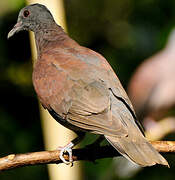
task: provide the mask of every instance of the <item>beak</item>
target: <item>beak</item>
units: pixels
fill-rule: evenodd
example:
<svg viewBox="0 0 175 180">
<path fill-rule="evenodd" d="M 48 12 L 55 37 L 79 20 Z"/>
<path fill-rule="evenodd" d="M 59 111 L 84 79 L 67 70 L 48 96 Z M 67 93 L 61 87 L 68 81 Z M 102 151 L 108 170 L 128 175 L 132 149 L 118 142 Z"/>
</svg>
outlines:
<svg viewBox="0 0 175 180">
<path fill-rule="evenodd" d="M 7 38 L 9 39 L 11 37 L 16 33 L 22 30 L 23 26 L 22 25 L 22 21 L 18 21 L 20 22 L 17 22 L 13 28 L 8 34 Z"/>
</svg>

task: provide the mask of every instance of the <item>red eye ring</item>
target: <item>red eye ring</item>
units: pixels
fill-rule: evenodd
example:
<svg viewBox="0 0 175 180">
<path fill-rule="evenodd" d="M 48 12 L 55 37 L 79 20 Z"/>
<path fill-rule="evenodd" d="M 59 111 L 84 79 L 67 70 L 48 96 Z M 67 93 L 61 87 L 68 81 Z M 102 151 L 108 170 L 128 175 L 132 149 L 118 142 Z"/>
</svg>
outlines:
<svg viewBox="0 0 175 180">
<path fill-rule="evenodd" d="M 30 14 L 31 13 L 27 10 L 26 9 L 23 13 L 23 15 L 25 18 L 29 16 Z"/>
</svg>

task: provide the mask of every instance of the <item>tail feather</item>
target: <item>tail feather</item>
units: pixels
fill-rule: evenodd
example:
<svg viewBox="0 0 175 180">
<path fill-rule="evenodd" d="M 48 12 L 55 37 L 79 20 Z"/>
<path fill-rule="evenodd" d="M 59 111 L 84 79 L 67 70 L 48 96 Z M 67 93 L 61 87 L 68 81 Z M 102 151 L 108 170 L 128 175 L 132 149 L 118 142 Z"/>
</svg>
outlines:
<svg viewBox="0 0 175 180">
<path fill-rule="evenodd" d="M 128 135 L 128 137 L 124 137 L 118 138 L 109 136 L 105 136 L 106 138 L 117 151 L 125 157 L 131 161 L 136 163 L 143 167 L 146 166 L 152 166 L 156 164 L 159 164 L 164 165 L 169 167 L 168 162 L 161 156 L 159 152 L 157 152 L 154 148 L 144 137 L 140 136 L 139 139 L 135 140 L 131 139 Z"/>
</svg>

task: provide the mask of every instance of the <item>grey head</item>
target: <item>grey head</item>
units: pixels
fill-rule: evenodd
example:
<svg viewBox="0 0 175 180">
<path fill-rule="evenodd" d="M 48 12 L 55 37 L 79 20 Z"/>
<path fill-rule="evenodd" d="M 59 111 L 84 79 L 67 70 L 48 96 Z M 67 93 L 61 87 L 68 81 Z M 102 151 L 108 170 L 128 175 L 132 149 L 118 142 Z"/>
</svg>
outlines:
<svg viewBox="0 0 175 180">
<path fill-rule="evenodd" d="M 27 6 L 20 10 L 18 17 L 17 23 L 16 24 L 13 28 L 8 34 L 8 39 L 16 33 L 20 31 L 26 30 L 30 30 L 35 32 L 36 31 L 48 28 L 52 25 L 55 24 L 54 18 L 53 17 L 49 10 L 43 5 L 39 4 L 34 4 Z"/>
</svg>

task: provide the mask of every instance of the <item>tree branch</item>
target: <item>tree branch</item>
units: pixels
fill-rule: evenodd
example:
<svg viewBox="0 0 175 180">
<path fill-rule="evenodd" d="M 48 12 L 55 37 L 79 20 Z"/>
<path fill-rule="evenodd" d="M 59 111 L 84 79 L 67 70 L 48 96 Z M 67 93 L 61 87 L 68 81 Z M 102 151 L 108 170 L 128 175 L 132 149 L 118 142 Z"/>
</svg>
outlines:
<svg viewBox="0 0 175 180">
<path fill-rule="evenodd" d="M 33 165 L 41 164 L 58 163 L 56 164 L 62 163 L 62 162 L 59 157 L 60 150 L 55 150 L 53 151 L 45 151 L 29 153 L 21 154 L 11 154 L 2 158 L 0 158 L 0 171 L 2 171 L 18 167 Z M 98 160 L 96 159 L 106 158 L 118 156 L 121 155 L 111 146 L 104 146 L 100 147 L 90 148 L 77 149 L 73 149 L 73 160 L 76 161 L 80 160 L 93 161 Z M 175 153 L 175 141 L 153 141 L 155 142 L 151 142 L 151 143 L 157 151 L 161 152 L 162 153 Z M 65 154 L 64 157 L 67 161 L 68 159 L 68 155 Z"/>
</svg>

